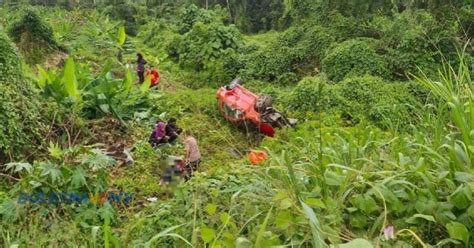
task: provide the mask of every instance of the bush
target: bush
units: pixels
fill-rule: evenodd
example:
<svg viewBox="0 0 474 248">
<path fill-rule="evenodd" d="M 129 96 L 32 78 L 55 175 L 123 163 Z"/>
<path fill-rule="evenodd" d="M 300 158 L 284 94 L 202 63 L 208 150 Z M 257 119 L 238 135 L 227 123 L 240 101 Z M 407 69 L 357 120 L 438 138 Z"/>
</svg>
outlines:
<svg viewBox="0 0 474 248">
<path fill-rule="evenodd" d="M 287 96 L 285 101 L 289 110 L 294 112 L 297 117 L 302 118 L 309 112 L 326 112 L 336 114 L 340 114 L 342 119 L 356 124 L 360 119 L 364 119 L 368 120 L 377 126 L 384 129 L 391 127 L 398 128 L 406 128 L 408 124 L 414 121 L 411 111 L 410 106 L 417 105 L 418 102 L 412 94 L 413 85 L 404 83 L 389 83 L 378 77 L 371 76 L 355 77 L 351 77 L 335 85 L 329 85 L 327 77 L 322 76 L 318 77 L 307 77 L 301 80 L 293 91 Z"/>
<path fill-rule="evenodd" d="M 218 18 L 215 12 L 206 10 L 202 8 L 200 8 L 193 4 L 191 4 L 180 10 L 178 17 L 178 31 L 180 34 L 184 34 L 190 31 L 196 23 L 200 22 L 205 24 L 209 24 Z"/>
<path fill-rule="evenodd" d="M 193 67 L 198 70 L 206 68 L 207 63 L 215 59 L 223 58 L 233 51 L 237 50 L 241 45 L 241 37 L 239 31 L 233 26 L 225 26 L 219 23 L 214 23 L 206 25 L 203 23 L 196 23 L 192 30 L 181 37 L 178 50 L 180 64 L 185 67 Z"/>
<path fill-rule="evenodd" d="M 172 28 L 164 22 L 161 18 L 160 20 L 154 21 L 141 26 L 137 38 L 149 47 L 159 55 L 162 56 L 166 54 L 167 44 L 172 41 L 177 34 L 173 32 Z"/>
<path fill-rule="evenodd" d="M 231 80 L 235 78 L 239 75 L 241 70 L 245 68 L 245 63 L 243 60 L 243 55 L 236 53 L 233 54 L 229 56 L 225 56 L 223 59 L 223 74 L 228 76 L 225 80 L 226 82 Z"/>
<path fill-rule="evenodd" d="M 369 120 L 377 126 L 383 129 L 391 128 L 406 128 L 409 123 L 413 122 L 412 114 L 409 106 L 417 105 L 417 101 L 409 92 L 406 84 L 398 83 L 388 83 L 379 77 L 369 76 L 351 77 L 334 86 L 340 97 L 339 107 L 342 113 L 348 116 L 365 118 Z"/>
<path fill-rule="evenodd" d="M 288 108 L 293 111 L 296 111 L 304 113 L 307 112 L 323 112 L 334 107 L 336 96 L 338 92 L 335 92 L 327 83 L 328 79 L 323 76 L 318 77 L 307 77 L 303 78 L 289 95 L 286 101 L 288 102 Z"/>
<path fill-rule="evenodd" d="M 39 65 L 38 67 L 40 74 L 36 79 L 37 83 L 43 94 L 47 98 L 55 101 L 75 113 L 81 114 L 85 117 L 92 119 L 107 116 L 112 116 L 123 122 L 134 118 L 137 113 L 146 112 L 149 108 L 149 89 L 146 84 L 138 85 L 134 85 L 131 70 L 126 70 L 123 78 L 113 75 L 111 71 L 112 67 L 111 64 L 107 64 L 98 75 L 94 75 L 93 71 L 88 64 L 76 63 L 70 57 L 66 62 L 65 66 L 60 70 L 56 70 L 52 69 L 47 71 Z"/>
<path fill-rule="evenodd" d="M 462 8 L 461 7 L 459 15 L 460 21 L 461 26 L 465 33 L 461 35 L 465 36 L 465 40 L 468 40 L 470 36 L 470 38 L 474 37 L 474 9 L 466 6 Z"/>
<path fill-rule="evenodd" d="M 323 72 L 327 73 L 328 77 L 335 82 L 343 80 L 347 76 L 361 76 L 367 74 L 384 77 L 387 78 L 389 74 L 386 68 L 387 64 L 383 57 L 377 54 L 375 48 L 375 41 L 370 39 L 353 39 L 337 44 L 332 48 L 322 62 L 322 66 Z"/>
<path fill-rule="evenodd" d="M 298 78 L 296 74 L 292 72 L 286 72 L 288 73 L 284 73 L 278 76 L 276 82 L 277 80 L 278 84 L 285 85 L 289 85 L 294 84 L 298 82 Z"/>
<path fill-rule="evenodd" d="M 394 19 L 394 24 L 398 30 L 393 30 L 389 31 L 396 37 L 391 36 L 395 39 L 394 46 L 396 48 L 389 50 L 390 63 L 393 68 L 392 70 L 401 74 L 414 73 L 418 73 L 418 68 L 422 69 L 426 74 L 431 75 L 436 72 L 438 65 L 436 59 L 438 53 L 437 48 L 433 47 L 430 40 L 426 37 L 428 29 L 434 28 L 436 24 L 436 20 L 431 15 L 427 13 L 417 16 L 410 16 L 406 14 L 406 12 Z M 414 26 L 414 22 L 419 23 L 418 25 Z"/>
<path fill-rule="evenodd" d="M 427 11 L 407 10 L 403 12 L 390 17 L 384 16 L 378 16 L 373 19 L 369 25 L 372 25 L 381 38 L 381 43 L 386 51 L 390 69 L 395 77 L 402 79 L 407 79 L 409 73 L 413 73 L 418 74 L 420 69 L 427 75 L 436 76 L 440 65 L 443 61 L 447 61 L 454 65 L 458 63 L 458 56 L 457 52 L 463 44 L 458 35 L 461 31 L 457 19 L 441 21 Z"/>
<path fill-rule="evenodd" d="M 279 79 L 283 74 L 292 73 L 296 75 L 298 79 L 305 75 L 317 74 L 319 71 L 318 67 L 328 48 L 335 40 L 331 33 L 322 27 L 318 26 L 312 26 L 309 25 L 301 27 L 292 27 L 279 36 L 277 40 L 272 44 L 261 50 L 248 54 L 245 59 L 246 63 L 246 67 L 243 71 L 244 76 L 250 79 L 254 79 L 272 81 Z"/>
<path fill-rule="evenodd" d="M 31 153 L 37 142 L 42 126 L 39 120 L 39 103 L 36 92 L 32 86 L 26 82 L 22 75 L 21 61 L 15 49 L 5 34 L 0 31 L 0 127 L 0 164 L 12 158 L 17 158 L 22 152 Z"/>
<path fill-rule="evenodd" d="M 325 24 L 323 25 L 333 30 L 338 30 L 335 33 L 338 41 L 342 41 L 347 39 L 361 37 L 369 37 L 370 31 L 365 23 L 365 19 L 359 19 L 355 17 L 351 16 L 347 16 L 340 13 L 336 11 L 330 11 L 327 15 L 325 19 L 320 21 Z M 332 10 L 332 6 L 328 8 Z"/>
<path fill-rule="evenodd" d="M 301 38 L 299 42 L 295 48 L 297 51 L 297 57 L 301 62 L 299 63 L 304 64 L 312 61 L 319 65 L 321 61 L 325 56 L 327 51 L 335 40 L 335 39 L 331 31 L 320 26 L 314 26 L 310 27 L 301 29 L 302 34 Z"/>
<path fill-rule="evenodd" d="M 33 65 L 42 62 L 46 56 L 53 51 L 61 48 L 54 39 L 53 31 L 51 27 L 46 23 L 34 12 L 28 9 L 22 19 L 12 24 L 8 32 L 14 43 L 16 43 L 19 49 L 26 59 L 26 62 Z"/>
<path fill-rule="evenodd" d="M 200 86 L 203 83 L 208 84 L 212 82 L 219 82 L 229 80 L 236 75 L 228 75 L 227 70 L 233 71 L 232 58 L 237 58 L 236 55 L 242 46 L 242 38 L 240 33 L 234 25 L 226 26 L 223 22 L 215 21 L 208 24 L 200 22 L 193 23 L 192 28 L 187 32 L 183 34 L 177 34 L 168 44 L 166 49 L 169 56 L 176 62 L 178 62 L 181 68 L 186 68 L 191 70 L 190 75 L 194 81 L 199 81 Z M 185 24 L 189 21 L 183 21 Z"/>
<path fill-rule="evenodd" d="M 292 72 L 292 49 L 285 46 L 280 47 L 275 47 L 271 48 L 269 47 L 262 50 L 259 50 L 244 57 L 245 68 L 241 72 L 244 79 L 248 80 L 253 79 L 268 81 L 272 81 L 276 80 L 278 76 L 282 74 Z"/>
</svg>

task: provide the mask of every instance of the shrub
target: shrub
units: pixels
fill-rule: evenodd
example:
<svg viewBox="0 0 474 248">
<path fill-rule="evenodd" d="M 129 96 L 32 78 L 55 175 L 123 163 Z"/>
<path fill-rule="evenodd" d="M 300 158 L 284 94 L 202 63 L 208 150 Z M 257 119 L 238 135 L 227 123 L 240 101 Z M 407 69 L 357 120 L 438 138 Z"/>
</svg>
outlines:
<svg viewBox="0 0 474 248">
<path fill-rule="evenodd" d="M 166 50 L 168 46 L 167 44 L 171 42 L 177 34 L 173 32 L 173 31 L 169 24 L 168 26 L 165 21 L 161 20 L 150 22 L 146 24 L 141 26 L 140 30 L 137 36 L 138 39 L 142 40 L 144 44 L 151 48 L 158 54 L 162 56 L 166 54 Z"/>
<path fill-rule="evenodd" d="M 338 30 L 334 33 L 337 37 L 338 41 L 340 41 L 352 38 L 361 37 L 369 37 L 370 30 L 367 29 L 364 19 L 359 19 L 355 17 L 351 16 L 347 16 L 340 13 L 336 11 L 331 11 L 327 14 L 325 19 L 320 21 L 326 26 L 332 30 Z M 328 8 L 332 10 L 332 6 Z"/>
<path fill-rule="evenodd" d="M 459 15 L 460 21 L 461 26 L 464 31 L 463 35 L 465 36 L 465 40 L 469 40 L 469 37 L 474 37 L 474 9 L 467 6 L 466 6 L 462 8 L 461 7 Z"/>
<path fill-rule="evenodd" d="M 288 108 L 293 111 L 296 111 L 304 113 L 307 112 L 323 112 L 328 110 L 332 108 L 336 102 L 335 100 L 337 97 L 338 92 L 335 92 L 330 85 L 327 84 L 328 79 L 324 76 L 317 77 L 306 77 L 301 80 L 294 89 L 289 95 L 286 101 L 288 102 Z"/>
<path fill-rule="evenodd" d="M 234 50 L 238 49 L 241 45 L 241 37 L 239 31 L 233 26 L 225 26 L 219 23 L 213 23 L 205 26 L 204 23 L 196 23 L 192 30 L 181 37 L 180 44 L 178 51 L 181 64 L 186 67 L 194 67 L 199 70 L 206 67 L 206 63 L 216 59 L 224 57 Z"/>
<path fill-rule="evenodd" d="M 277 80 L 278 84 L 285 85 L 290 85 L 298 82 L 298 78 L 296 74 L 292 72 L 286 72 L 288 73 L 284 73 L 278 76 L 276 82 Z"/>
<path fill-rule="evenodd" d="M 53 31 L 51 27 L 46 23 L 34 12 L 28 9 L 22 19 L 12 24 L 8 32 L 14 43 L 16 43 L 19 49 L 24 56 L 28 64 L 36 64 L 42 62 L 47 54 L 48 54 L 55 50 L 60 49 L 60 47 L 54 39 Z"/>
<path fill-rule="evenodd" d="M 229 80 L 236 75 L 228 75 L 226 70 L 233 70 L 229 60 L 231 58 L 235 58 L 237 52 L 242 46 L 242 40 L 241 35 L 237 28 L 233 25 L 227 26 L 220 22 L 215 22 L 208 24 L 200 22 L 195 23 L 190 31 L 182 35 L 177 35 L 169 43 L 166 48 L 168 55 L 178 62 L 181 68 L 191 69 L 192 78 L 201 83 L 206 83 Z M 198 75 L 194 72 L 200 72 Z"/>
<path fill-rule="evenodd" d="M 334 38 L 330 32 L 323 27 L 306 25 L 302 27 L 292 27 L 279 36 L 277 40 L 262 50 L 251 53 L 246 56 L 246 69 L 243 70 L 243 74 L 248 78 L 271 81 L 278 79 L 284 74 L 289 73 L 293 73 L 299 78 L 303 75 L 313 74 L 318 72 L 318 68 L 322 59 L 330 45 L 334 42 Z"/>
<path fill-rule="evenodd" d="M 386 62 L 382 56 L 376 53 L 375 46 L 375 41 L 370 39 L 351 39 L 336 45 L 332 48 L 322 62 L 322 66 L 323 72 L 327 73 L 329 78 L 334 81 L 341 81 L 347 76 L 361 76 L 367 74 L 384 77 L 385 78 L 389 77 L 389 75 Z"/>
<path fill-rule="evenodd" d="M 9 81 L 17 81 L 21 76 L 21 66 L 20 68 L 21 61 L 17 53 L 15 48 L 12 46 L 10 41 L 6 35 L 0 30 L 0 61 L 0 78 L 2 85 L 7 83 Z"/>
<path fill-rule="evenodd" d="M 5 34 L 0 31 L 0 127 L 0 164 L 12 158 L 17 158 L 22 152 L 26 152 L 30 153 L 37 142 L 42 126 L 39 120 L 39 103 L 36 92 L 32 86 L 25 81 L 22 75 L 21 61 L 15 49 Z"/>
<path fill-rule="evenodd" d="M 241 70 L 245 68 L 245 63 L 243 59 L 243 55 L 236 53 L 235 53 L 229 56 L 225 56 L 223 59 L 223 72 L 226 76 L 227 74 L 227 79 L 224 81 L 230 81 L 234 78 L 235 78 L 239 75 Z"/>
<path fill-rule="evenodd" d="M 213 22 L 216 18 L 216 12 L 210 11 L 200 8 L 193 4 L 191 4 L 180 10 L 178 17 L 178 31 L 180 34 L 184 34 L 190 31 L 196 23 L 200 22 L 206 24 Z"/>
<path fill-rule="evenodd" d="M 405 84 L 399 83 L 388 83 L 379 77 L 369 76 L 351 77 L 334 86 L 340 97 L 339 107 L 342 113 L 348 116 L 355 117 L 362 117 L 368 119 L 377 126 L 384 129 L 391 127 L 394 128 L 406 128 L 408 124 L 413 121 L 411 114 L 410 106 L 415 106 L 417 102 L 414 97 L 410 94 Z"/>
<path fill-rule="evenodd" d="M 335 40 L 332 32 L 327 29 L 320 26 L 314 26 L 301 29 L 302 34 L 301 38 L 299 42 L 295 48 L 298 50 L 297 57 L 304 62 L 310 62 L 312 59 L 318 63 L 324 58 L 326 53 L 330 46 Z"/>
<path fill-rule="evenodd" d="M 390 63 L 394 72 L 400 75 L 404 75 L 409 72 L 414 73 L 418 72 L 417 67 L 421 68 L 426 73 L 431 74 L 436 71 L 437 65 L 436 59 L 437 53 L 437 49 L 433 47 L 430 40 L 426 37 L 428 29 L 432 28 L 436 25 L 436 21 L 430 14 L 426 13 L 422 15 L 415 16 L 408 12 L 405 12 L 396 16 L 392 23 L 393 26 L 388 30 L 385 38 L 393 48 L 389 49 L 389 53 Z"/>
<path fill-rule="evenodd" d="M 269 47 L 262 50 L 259 50 L 246 56 L 245 56 L 244 60 L 246 65 L 242 72 L 243 77 L 247 80 L 251 79 L 255 79 L 267 81 L 272 81 L 276 80 L 278 76 L 282 74 L 291 72 L 292 66 L 292 49 L 285 46 L 280 47 L 274 47 L 273 49 Z"/>
<path fill-rule="evenodd" d="M 377 126 L 385 129 L 390 127 L 399 128 L 406 128 L 408 124 L 414 121 L 410 107 L 419 103 L 411 93 L 413 86 L 405 83 L 389 83 L 378 77 L 371 76 L 355 77 L 351 77 L 335 85 L 329 85 L 327 77 L 321 76 L 319 77 L 307 77 L 301 80 L 292 92 L 286 97 L 285 101 L 289 110 L 294 112 L 297 117 L 302 118 L 309 112 L 326 112 L 336 114 L 340 114 L 343 120 L 357 123 L 359 119 L 364 119 L 368 120 Z"/>
<path fill-rule="evenodd" d="M 384 44 L 384 50 L 386 50 L 390 68 L 395 77 L 406 80 L 409 73 L 418 73 L 420 68 L 425 74 L 437 76 L 437 70 L 443 61 L 448 61 L 452 64 L 458 64 L 457 50 L 463 45 L 459 38 L 460 27 L 456 20 L 447 20 L 441 21 L 427 11 L 407 10 L 391 17 L 383 16 L 378 16 L 373 19 L 369 25 L 372 25 L 381 38 L 381 44 Z"/>
</svg>

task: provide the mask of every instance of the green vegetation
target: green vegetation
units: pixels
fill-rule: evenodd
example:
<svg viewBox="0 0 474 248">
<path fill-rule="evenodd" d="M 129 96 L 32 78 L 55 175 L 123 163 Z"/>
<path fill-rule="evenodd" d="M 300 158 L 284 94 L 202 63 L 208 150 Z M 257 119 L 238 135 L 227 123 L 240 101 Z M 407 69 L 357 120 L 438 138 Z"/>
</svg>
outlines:
<svg viewBox="0 0 474 248">
<path fill-rule="evenodd" d="M 34 64 L 43 62 L 47 54 L 52 53 L 60 47 L 54 39 L 52 27 L 45 23 L 33 10 L 27 10 L 22 19 L 12 24 L 9 30 L 9 35 L 25 57 L 26 61 L 30 64 L 34 65 Z"/>
<path fill-rule="evenodd" d="M 0 161 L 4 162 L 14 158 L 18 159 L 21 153 L 28 154 L 33 147 L 37 144 L 40 138 L 40 131 L 43 127 L 43 123 L 40 118 L 38 108 L 40 104 L 36 89 L 22 76 L 22 71 L 20 59 L 14 47 L 4 33 L 0 33 L 0 110 L 2 114 L 0 117 L 0 122 L 2 134 L 0 137 Z"/>
<path fill-rule="evenodd" d="M 127 1 L 40 1 L 2 2 L 0 15 L 0 247 L 283 247 L 472 247 L 474 243 L 474 68 L 473 24 L 474 7 L 470 1 L 338 1 L 286 0 L 242 1 L 231 0 Z M 276 138 L 263 137 L 251 126 L 236 126 L 224 120 L 217 106 L 216 90 L 238 76 L 253 93 L 271 95 L 275 106 L 287 116 L 300 119 L 297 127 L 277 129 Z M 147 140 L 157 120 L 165 121 L 176 116 L 179 126 L 195 133 L 203 158 L 198 171 L 189 182 L 178 178 L 168 186 L 159 185 L 169 155 L 183 155 L 182 140 L 153 149 Z M 157 67 L 161 77 L 158 86 L 150 89 L 150 79 L 140 86 L 134 69 L 137 52 L 142 53 L 150 66 Z M 246 155 L 253 149 L 268 151 L 269 157 L 262 165 L 252 166 Z M 134 194 L 130 203 L 107 201 L 104 192 L 122 192 Z M 55 201 L 54 192 L 75 192 L 94 201 L 78 201 L 79 197 Z M 28 203 L 39 196 L 47 197 L 45 202 Z M 133 156 L 134 163 L 127 163 L 126 154 Z"/>
<path fill-rule="evenodd" d="M 290 111 L 295 111 L 295 115 L 300 115 L 299 118 L 303 118 L 308 113 L 323 112 L 335 114 L 339 114 L 344 125 L 351 125 L 359 123 L 362 120 L 367 120 L 380 128 L 384 129 L 391 128 L 396 130 L 410 127 L 409 124 L 417 122 L 417 117 L 413 110 L 420 104 L 409 91 L 409 84 L 397 83 L 388 82 L 381 78 L 372 76 L 366 76 L 362 77 L 351 77 L 335 85 L 330 84 L 328 80 L 324 77 L 308 78 L 301 80 L 291 93 L 287 96 L 286 100 Z"/>
<path fill-rule="evenodd" d="M 382 56 L 378 55 L 375 50 L 375 45 L 373 40 L 348 40 L 339 44 L 329 51 L 326 57 L 323 59 L 322 64 L 323 69 L 331 80 L 337 81 L 341 81 L 347 76 L 361 76 L 366 74 L 387 77 L 387 65 Z"/>
<path fill-rule="evenodd" d="M 195 79 L 206 82 L 208 85 L 210 80 L 215 81 L 224 81 L 230 78 L 223 73 L 222 64 L 225 64 L 225 58 L 233 55 L 238 51 L 242 43 L 239 31 L 234 26 L 224 26 L 219 16 L 215 16 L 217 13 L 199 9 L 194 5 L 185 8 L 180 12 L 177 34 L 173 41 L 167 46 L 168 54 L 171 57 L 183 68 L 188 68 L 196 72 L 200 72 L 200 76 Z"/>
</svg>

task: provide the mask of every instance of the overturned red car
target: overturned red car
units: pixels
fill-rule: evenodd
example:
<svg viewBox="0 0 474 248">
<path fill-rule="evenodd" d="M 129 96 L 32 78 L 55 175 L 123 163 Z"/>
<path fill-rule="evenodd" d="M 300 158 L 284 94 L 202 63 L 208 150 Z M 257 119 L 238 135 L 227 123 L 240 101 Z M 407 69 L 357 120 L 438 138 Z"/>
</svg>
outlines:
<svg viewBox="0 0 474 248">
<path fill-rule="evenodd" d="M 217 92 L 217 98 L 219 103 L 219 107 L 224 117 L 229 121 L 236 124 L 242 124 L 253 123 L 260 131 L 260 132 L 268 136 L 273 137 L 275 133 L 275 128 L 287 126 L 288 127 L 293 127 L 298 120 L 286 118 L 278 111 L 272 107 L 272 99 L 269 95 L 258 96 L 251 92 L 241 85 L 241 79 L 235 79 L 228 85 L 221 87 Z"/>
</svg>

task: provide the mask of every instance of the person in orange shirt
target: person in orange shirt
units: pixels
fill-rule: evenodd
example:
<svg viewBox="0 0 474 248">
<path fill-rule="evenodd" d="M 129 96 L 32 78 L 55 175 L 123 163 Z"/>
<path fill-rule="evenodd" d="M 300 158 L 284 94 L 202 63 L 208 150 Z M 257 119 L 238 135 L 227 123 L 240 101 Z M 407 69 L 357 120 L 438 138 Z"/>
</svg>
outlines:
<svg viewBox="0 0 474 248">
<path fill-rule="evenodd" d="M 158 72 L 154 66 L 151 66 L 151 69 L 146 71 L 148 72 L 145 74 L 150 77 L 151 81 L 150 87 L 153 87 L 157 85 L 160 78 L 160 76 Z"/>
</svg>

